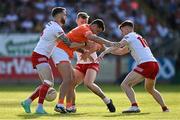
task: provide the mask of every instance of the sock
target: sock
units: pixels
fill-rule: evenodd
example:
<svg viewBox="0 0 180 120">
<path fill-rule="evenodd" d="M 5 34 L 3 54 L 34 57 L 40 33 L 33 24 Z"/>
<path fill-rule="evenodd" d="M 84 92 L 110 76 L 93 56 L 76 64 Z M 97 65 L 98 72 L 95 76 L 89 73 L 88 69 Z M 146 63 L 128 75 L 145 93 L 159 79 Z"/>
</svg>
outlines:
<svg viewBox="0 0 180 120">
<path fill-rule="evenodd" d="M 39 91 L 39 98 L 38 103 L 39 103 L 43 104 L 45 97 L 50 86 L 49 85 L 44 83 L 44 85 L 43 83 Z"/>
<path fill-rule="evenodd" d="M 71 108 L 76 109 L 76 106 L 74 105 L 71 106 L 73 107 Z"/>
<path fill-rule="evenodd" d="M 43 108 L 43 104 L 39 103 L 38 104 L 37 109 L 40 110 L 44 109 Z"/>
<path fill-rule="evenodd" d="M 38 86 L 31 96 L 28 98 L 32 100 L 30 101 L 34 101 L 39 95 L 39 91 L 41 87 L 41 86 L 42 85 Z"/>
<path fill-rule="evenodd" d="M 137 106 L 138 108 L 138 104 L 136 103 L 132 103 L 131 107 L 132 106 Z"/>
<path fill-rule="evenodd" d="M 33 101 L 29 98 L 24 101 L 28 104 L 31 104 L 32 102 Z"/>
<path fill-rule="evenodd" d="M 58 104 L 64 104 L 64 99 L 59 98 L 61 99 L 58 100 Z"/>
<path fill-rule="evenodd" d="M 66 104 L 66 108 L 68 108 L 72 107 L 72 102 L 67 102 Z"/>
<path fill-rule="evenodd" d="M 168 110 L 169 109 L 165 106 L 163 106 L 162 109 L 164 111 Z"/>
<path fill-rule="evenodd" d="M 105 104 L 109 104 L 110 103 L 110 99 L 106 97 L 104 98 L 103 99 L 103 100 Z"/>
</svg>

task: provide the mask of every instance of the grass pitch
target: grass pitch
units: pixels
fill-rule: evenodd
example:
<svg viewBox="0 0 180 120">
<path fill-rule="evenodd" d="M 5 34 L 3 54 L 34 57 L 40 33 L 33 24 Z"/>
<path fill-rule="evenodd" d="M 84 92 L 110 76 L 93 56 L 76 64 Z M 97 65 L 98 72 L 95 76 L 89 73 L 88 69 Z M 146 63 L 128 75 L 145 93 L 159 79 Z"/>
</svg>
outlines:
<svg viewBox="0 0 180 120">
<path fill-rule="evenodd" d="M 31 108 L 32 114 L 26 114 L 20 106 L 20 102 L 26 98 L 32 91 L 37 85 L 28 86 L 30 85 L 22 85 L 0 85 L 0 119 L 19 119 L 17 120 L 24 119 L 48 119 L 53 120 L 57 119 L 64 120 L 119 120 L 123 119 L 128 120 L 180 120 L 180 85 L 157 85 L 157 89 L 161 92 L 167 104 L 171 111 L 172 112 L 166 113 L 161 112 L 160 107 L 149 94 L 145 92 L 142 85 L 135 87 L 136 95 L 138 101 L 142 112 L 135 114 L 123 114 L 120 112 L 124 109 L 128 108 L 130 104 L 126 96 L 122 91 L 120 87 L 116 85 L 100 85 L 103 90 L 106 94 L 108 96 L 112 99 L 116 108 L 116 113 L 109 113 L 107 109 L 102 100 L 92 93 L 83 86 L 79 86 L 77 89 L 77 113 L 69 114 L 58 114 L 53 110 L 57 100 L 52 102 L 44 102 L 45 110 L 49 113 L 46 115 L 38 115 L 34 114 L 37 103 L 35 100 Z M 57 85 L 55 90 L 58 90 Z"/>
</svg>

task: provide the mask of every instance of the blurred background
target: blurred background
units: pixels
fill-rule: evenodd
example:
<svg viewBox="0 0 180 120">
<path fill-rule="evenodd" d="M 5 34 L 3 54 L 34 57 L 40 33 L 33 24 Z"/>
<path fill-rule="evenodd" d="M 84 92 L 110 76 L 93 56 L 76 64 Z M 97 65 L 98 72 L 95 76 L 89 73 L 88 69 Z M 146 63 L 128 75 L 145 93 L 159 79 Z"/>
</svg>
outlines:
<svg viewBox="0 0 180 120">
<path fill-rule="evenodd" d="M 101 36 L 112 41 L 120 41 L 122 37 L 121 33 L 118 29 L 118 25 L 123 21 L 127 19 L 134 21 L 135 25 L 135 31 L 143 36 L 147 41 L 153 53 L 158 60 L 161 68 L 158 77 L 158 82 L 163 83 L 180 83 L 180 61 L 180 1 L 178 0 L 0 0 L 0 83 L 8 83 L 35 82 L 37 81 L 38 77 L 31 65 L 31 54 L 39 39 L 39 35 L 43 29 L 45 24 L 52 19 L 50 15 L 51 9 L 56 6 L 61 6 L 66 8 L 68 13 L 66 25 L 63 29 L 67 32 L 76 26 L 75 21 L 77 13 L 81 11 L 87 12 L 90 16 L 90 22 L 96 18 L 100 18 L 103 19 L 106 25 L 106 31 Z M 134 62 L 129 55 L 123 56 L 119 56 L 107 55 L 101 65 L 101 70 L 96 81 L 106 83 L 113 83 L 120 84 L 126 74 L 134 67 Z M 60 81 L 60 77 L 54 67 L 54 71 L 56 82 Z"/>
</svg>

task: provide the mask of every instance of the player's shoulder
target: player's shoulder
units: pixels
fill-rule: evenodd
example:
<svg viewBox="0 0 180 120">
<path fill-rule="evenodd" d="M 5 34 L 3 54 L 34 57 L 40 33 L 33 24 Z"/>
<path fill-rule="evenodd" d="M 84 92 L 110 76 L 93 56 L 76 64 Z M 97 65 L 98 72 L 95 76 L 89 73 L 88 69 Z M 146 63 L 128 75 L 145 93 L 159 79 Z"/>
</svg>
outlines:
<svg viewBox="0 0 180 120">
<path fill-rule="evenodd" d="M 54 21 L 51 21 L 46 24 L 46 28 L 53 30 L 62 30 L 62 28 L 58 23 Z"/>
<path fill-rule="evenodd" d="M 79 28 L 82 29 L 90 29 L 89 24 L 82 24 L 84 25 L 80 25 Z"/>
<path fill-rule="evenodd" d="M 137 33 L 133 32 L 131 32 L 129 33 L 123 37 L 128 37 L 126 38 L 137 36 Z"/>
<path fill-rule="evenodd" d="M 139 36 L 141 36 L 135 32 L 130 32 L 132 33 L 128 33 L 128 34 L 124 36 L 124 39 L 134 39 L 138 37 Z"/>
</svg>

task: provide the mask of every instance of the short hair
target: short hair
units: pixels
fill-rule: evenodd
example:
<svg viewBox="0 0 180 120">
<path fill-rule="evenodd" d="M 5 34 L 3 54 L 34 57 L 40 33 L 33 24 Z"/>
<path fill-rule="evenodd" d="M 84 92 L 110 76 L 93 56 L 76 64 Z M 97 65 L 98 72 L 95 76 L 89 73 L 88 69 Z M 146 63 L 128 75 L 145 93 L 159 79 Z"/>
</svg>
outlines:
<svg viewBox="0 0 180 120">
<path fill-rule="evenodd" d="M 81 18 L 85 19 L 89 18 L 89 15 L 85 12 L 80 12 L 77 14 L 77 18 Z"/>
<path fill-rule="evenodd" d="M 101 19 L 96 19 L 89 24 L 91 25 L 95 24 L 100 28 L 101 28 L 104 33 L 105 29 L 105 25 L 103 20 Z"/>
<path fill-rule="evenodd" d="M 133 28 L 134 28 L 134 24 L 133 21 L 129 20 L 127 20 L 123 22 L 119 25 L 119 29 L 120 29 L 125 26 L 129 26 Z"/>
<path fill-rule="evenodd" d="M 64 12 L 62 11 L 66 11 L 67 10 L 63 7 L 55 7 L 53 8 L 51 13 L 52 17 L 54 17 L 58 14 Z"/>
</svg>

